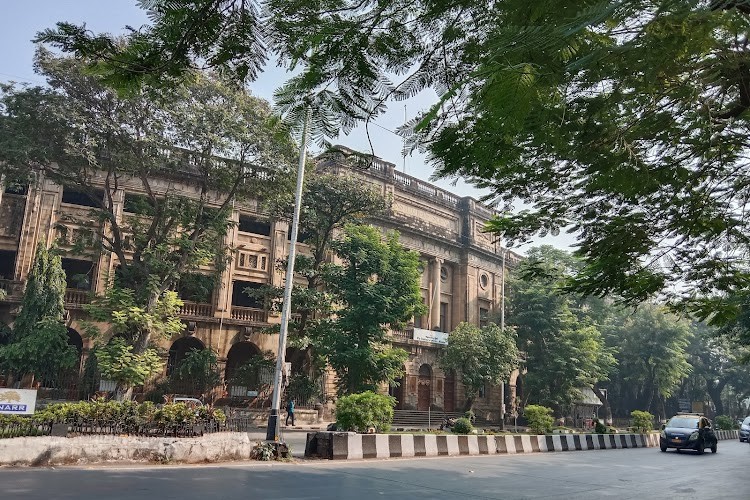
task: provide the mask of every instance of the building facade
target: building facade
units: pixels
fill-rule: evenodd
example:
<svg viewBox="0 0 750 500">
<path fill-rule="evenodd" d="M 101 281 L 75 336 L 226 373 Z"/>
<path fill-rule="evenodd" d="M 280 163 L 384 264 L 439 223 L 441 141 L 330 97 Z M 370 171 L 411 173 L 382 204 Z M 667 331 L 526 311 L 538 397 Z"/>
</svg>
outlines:
<svg viewBox="0 0 750 500">
<path fill-rule="evenodd" d="M 318 158 L 318 170 L 355 177 L 392 201 L 387 214 L 370 222 L 384 231 L 397 230 L 403 245 L 419 253 L 424 268 L 421 279 L 422 297 L 428 312 L 424 317 L 415 318 L 406 330 L 392 332 L 393 343 L 410 352 L 400 386 L 388 389 L 403 409 L 460 411 L 464 400 L 463 387 L 455 375 L 442 371 L 437 357 L 450 331 L 463 321 L 481 326 L 500 311 L 503 292 L 503 273 L 517 262 L 520 256 L 506 250 L 482 228 L 493 212 L 470 197 L 461 197 L 396 170 L 395 165 L 373 157 L 363 169 L 360 162 L 351 162 L 346 147 Z M 278 337 L 261 331 L 281 320 L 241 291 L 266 284 L 282 286 L 284 276 L 274 263 L 287 256 L 289 225 L 283 221 L 269 221 L 257 211 L 257 202 L 236 207 L 231 216 L 235 223 L 227 233 L 225 242 L 232 250 L 232 258 L 211 294 L 194 300 L 185 300 L 180 315 L 185 325 L 184 332 L 161 345 L 169 354 L 165 368 L 167 374 L 190 349 L 210 347 L 217 352 L 224 379 L 253 355 L 277 351 Z M 117 267 L 116 256 L 95 249 L 92 232 L 76 222 L 86 218 L 91 206 L 90 198 L 42 178 L 24 190 L 7 190 L 0 195 L 0 286 L 7 294 L 0 304 L 0 321 L 12 324 L 38 241 L 54 241 L 66 252 L 62 261 L 68 277 L 66 301 L 70 342 L 80 350 L 82 363 L 93 343 L 82 334 L 83 308 L 93 294 L 103 292 Z M 492 420 L 498 418 L 502 402 L 500 387 L 487 387 L 475 402 L 475 408 Z M 117 217 L 128 217 L 129 197 L 138 195 L 139 183 L 123 182 L 114 198 Z M 515 401 L 516 372 L 504 389 L 509 412 Z M 333 395 L 334 379 L 330 373 L 323 389 Z M 175 180 L 164 179 L 165 189 L 174 188 Z M 246 388 L 226 388 L 229 396 L 238 390 L 245 392 Z M 268 395 L 251 391 L 250 395 L 261 399 Z M 298 252 L 306 253 L 306 246 L 299 243 Z M 184 192 L 190 192 L 190 185 L 178 186 Z"/>
</svg>

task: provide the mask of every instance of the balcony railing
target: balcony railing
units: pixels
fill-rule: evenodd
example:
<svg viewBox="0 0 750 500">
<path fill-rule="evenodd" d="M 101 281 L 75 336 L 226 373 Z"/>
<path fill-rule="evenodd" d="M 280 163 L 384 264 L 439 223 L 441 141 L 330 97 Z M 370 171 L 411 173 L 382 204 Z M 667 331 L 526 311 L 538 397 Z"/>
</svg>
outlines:
<svg viewBox="0 0 750 500">
<path fill-rule="evenodd" d="M 73 308 L 79 308 L 83 305 L 90 303 L 90 292 L 86 290 L 72 289 L 66 289 L 64 297 L 64 300 L 66 307 Z"/>
<path fill-rule="evenodd" d="M 237 306 L 233 305 L 231 309 L 231 319 L 242 321 L 257 323 L 267 323 L 267 314 L 265 310 L 253 308 Z"/>
<path fill-rule="evenodd" d="M 392 336 L 395 341 L 405 341 L 413 339 L 413 329 L 408 329 L 406 330 L 392 330 L 391 332 Z"/>
<path fill-rule="evenodd" d="M 182 316 L 203 317 L 214 317 L 214 307 L 212 304 L 187 301 L 183 301 L 183 305 L 178 313 Z"/>
</svg>

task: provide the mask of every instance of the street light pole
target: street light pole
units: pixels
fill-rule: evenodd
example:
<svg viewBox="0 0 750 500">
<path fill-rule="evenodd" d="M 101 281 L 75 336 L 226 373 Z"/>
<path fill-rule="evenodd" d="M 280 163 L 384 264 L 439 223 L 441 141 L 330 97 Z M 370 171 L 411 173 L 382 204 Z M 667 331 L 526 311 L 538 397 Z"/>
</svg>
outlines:
<svg viewBox="0 0 750 500">
<path fill-rule="evenodd" d="M 305 113 L 305 119 L 302 132 L 295 195 L 295 201 L 290 238 L 285 286 L 284 290 L 279 338 L 279 344 L 274 379 L 271 411 L 268 422 L 266 440 L 279 442 L 279 432 L 280 422 L 279 418 L 282 387 L 282 373 L 285 361 L 286 344 L 291 306 L 296 250 L 304 177 L 310 118 L 310 108 L 308 104 Z"/>
<path fill-rule="evenodd" d="M 506 262 L 506 249 L 501 247 L 502 254 L 501 255 L 501 267 L 502 271 L 501 278 L 501 301 L 500 322 L 501 329 L 504 333 L 505 325 L 505 284 Z M 500 412 L 500 428 L 504 430 L 505 406 L 505 392 L 504 388 L 505 382 L 502 380 L 500 390 L 501 399 Z"/>
</svg>

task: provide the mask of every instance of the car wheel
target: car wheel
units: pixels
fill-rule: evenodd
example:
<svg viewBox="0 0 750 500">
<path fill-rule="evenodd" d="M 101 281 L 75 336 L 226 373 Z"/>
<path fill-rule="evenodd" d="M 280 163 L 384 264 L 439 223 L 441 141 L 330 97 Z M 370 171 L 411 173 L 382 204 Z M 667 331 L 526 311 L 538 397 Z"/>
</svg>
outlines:
<svg viewBox="0 0 750 500">
<path fill-rule="evenodd" d="M 666 452 L 668 448 L 667 447 L 666 445 L 660 445 L 660 448 L 661 452 Z"/>
<path fill-rule="evenodd" d="M 705 443 L 702 442 L 698 443 L 696 450 L 697 452 L 697 454 L 702 455 L 704 452 L 705 451 L 704 444 Z"/>
<path fill-rule="evenodd" d="M 714 443 L 711 447 L 711 452 L 715 454 L 716 452 L 717 454 L 717 443 Z"/>
</svg>

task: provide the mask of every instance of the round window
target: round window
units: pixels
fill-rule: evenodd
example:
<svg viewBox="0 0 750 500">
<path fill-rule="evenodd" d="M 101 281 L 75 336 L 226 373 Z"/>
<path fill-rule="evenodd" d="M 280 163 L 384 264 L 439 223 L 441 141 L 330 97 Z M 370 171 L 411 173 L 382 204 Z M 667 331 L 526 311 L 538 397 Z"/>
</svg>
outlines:
<svg viewBox="0 0 750 500">
<path fill-rule="evenodd" d="M 448 271 L 446 267 L 442 267 L 441 265 L 440 274 L 440 278 L 442 282 L 443 282 L 447 281 L 448 275 Z"/>
<path fill-rule="evenodd" d="M 482 273 L 479 280 L 480 282 L 480 286 L 482 289 L 486 289 L 489 283 L 489 278 L 487 274 L 483 273 Z"/>
</svg>

